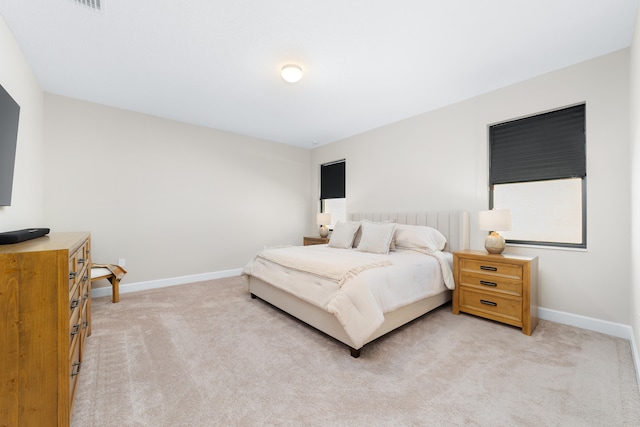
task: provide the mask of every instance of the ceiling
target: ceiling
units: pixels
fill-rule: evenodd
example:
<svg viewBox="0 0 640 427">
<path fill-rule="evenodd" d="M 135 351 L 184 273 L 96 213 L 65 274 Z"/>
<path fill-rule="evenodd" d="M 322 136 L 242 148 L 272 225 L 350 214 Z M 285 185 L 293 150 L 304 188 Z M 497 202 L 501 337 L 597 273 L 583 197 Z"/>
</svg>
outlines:
<svg viewBox="0 0 640 427">
<path fill-rule="evenodd" d="M 65 96 L 287 144 L 311 148 L 407 118 L 582 61 L 630 46 L 638 0 L 189 0 L 100 0 L 101 12 L 78 3 L 86 0 L 0 0 L 0 13 L 16 39 L 44 91 Z M 278 71 L 286 63 L 298 63 L 304 70 L 304 78 L 294 85 L 283 82 Z"/>
</svg>

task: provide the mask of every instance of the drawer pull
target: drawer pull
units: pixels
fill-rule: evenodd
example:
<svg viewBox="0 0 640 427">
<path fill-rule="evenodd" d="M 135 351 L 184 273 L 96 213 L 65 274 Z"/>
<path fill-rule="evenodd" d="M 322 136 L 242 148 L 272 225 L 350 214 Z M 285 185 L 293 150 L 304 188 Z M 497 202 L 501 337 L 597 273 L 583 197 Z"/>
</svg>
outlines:
<svg viewBox="0 0 640 427">
<path fill-rule="evenodd" d="M 88 280 L 88 276 L 86 275 L 84 275 L 82 280 L 85 282 Z"/>
<path fill-rule="evenodd" d="M 480 302 L 482 304 L 492 306 L 494 307 L 497 306 L 497 303 L 490 301 L 481 299 Z"/>
<path fill-rule="evenodd" d="M 71 336 L 75 335 L 79 333 L 81 324 L 75 324 L 72 329 L 70 335 L 71 333 Z"/>
<path fill-rule="evenodd" d="M 492 282 L 481 280 L 480 283 L 481 284 L 486 286 L 495 287 L 497 286 L 497 283 L 493 282 Z"/>
<path fill-rule="evenodd" d="M 77 272 L 70 272 L 69 275 L 69 279 L 75 279 L 77 275 Z"/>
<path fill-rule="evenodd" d="M 88 321 L 84 320 L 86 321 L 83 321 L 82 326 L 83 329 L 86 329 L 88 326 Z"/>
<path fill-rule="evenodd" d="M 481 271 L 482 270 L 489 271 L 497 271 L 497 267 L 487 266 L 480 266 Z"/>
<path fill-rule="evenodd" d="M 88 260 L 85 258 L 78 258 L 78 262 L 79 264 L 83 264 Z"/>
<path fill-rule="evenodd" d="M 81 366 L 81 362 L 75 362 L 72 364 L 71 377 L 73 377 L 79 374 L 80 372 Z"/>
<path fill-rule="evenodd" d="M 72 309 L 76 308 L 79 304 L 80 300 L 78 299 L 74 299 L 71 301 L 70 308 L 71 309 Z"/>
</svg>

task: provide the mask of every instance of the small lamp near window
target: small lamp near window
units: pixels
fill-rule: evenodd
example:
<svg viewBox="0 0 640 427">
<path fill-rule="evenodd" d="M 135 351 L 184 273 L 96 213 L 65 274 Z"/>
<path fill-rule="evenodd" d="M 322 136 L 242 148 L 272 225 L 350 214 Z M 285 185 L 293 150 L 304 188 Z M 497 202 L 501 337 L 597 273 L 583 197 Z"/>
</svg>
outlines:
<svg viewBox="0 0 640 427">
<path fill-rule="evenodd" d="M 479 212 L 479 228 L 483 231 L 489 231 L 491 232 L 487 237 L 485 241 L 485 247 L 487 251 L 492 254 L 499 254 L 503 252 L 505 248 L 505 239 L 497 231 L 511 231 L 512 227 L 511 214 L 511 209 L 496 209 L 492 210 Z"/>
<path fill-rule="evenodd" d="M 318 213 L 317 216 L 317 225 L 320 225 L 319 233 L 321 237 L 327 237 L 329 232 L 327 225 L 331 223 L 331 214 L 329 213 Z"/>
</svg>

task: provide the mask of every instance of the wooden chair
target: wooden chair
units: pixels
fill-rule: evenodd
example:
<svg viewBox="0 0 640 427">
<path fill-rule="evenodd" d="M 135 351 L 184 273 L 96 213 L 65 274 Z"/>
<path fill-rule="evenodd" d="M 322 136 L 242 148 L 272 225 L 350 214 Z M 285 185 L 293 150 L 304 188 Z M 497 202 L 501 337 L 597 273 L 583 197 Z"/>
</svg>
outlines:
<svg viewBox="0 0 640 427">
<path fill-rule="evenodd" d="M 91 283 L 97 280 L 106 279 L 112 284 L 112 302 L 115 303 L 119 302 L 119 283 L 126 273 L 126 270 L 121 266 L 114 264 L 93 264 L 91 268 Z"/>
</svg>

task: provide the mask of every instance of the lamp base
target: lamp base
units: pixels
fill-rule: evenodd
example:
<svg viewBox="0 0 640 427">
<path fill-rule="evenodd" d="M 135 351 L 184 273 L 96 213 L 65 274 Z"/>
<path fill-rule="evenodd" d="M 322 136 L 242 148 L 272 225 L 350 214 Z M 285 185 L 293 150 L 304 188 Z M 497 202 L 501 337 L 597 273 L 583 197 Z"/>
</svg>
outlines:
<svg viewBox="0 0 640 427">
<path fill-rule="evenodd" d="M 327 226 L 326 225 L 322 225 L 319 230 L 319 233 L 321 237 L 325 238 L 328 236 L 329 232 L 329 230 Z"/>
<path fill-rule="evenodd" d="M 485 249 L 491 254 L 499 254 L 503 252 L 505 248 L 505 239 L 500 235 L 494 231 L 485 239 Z"/>
</svg>

